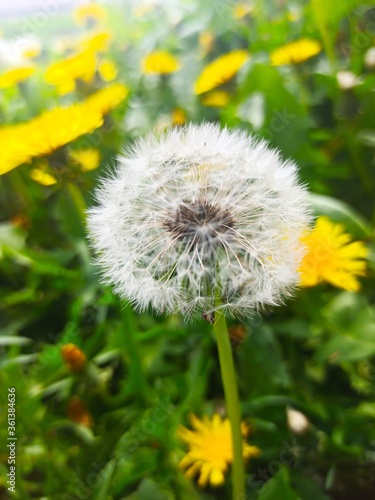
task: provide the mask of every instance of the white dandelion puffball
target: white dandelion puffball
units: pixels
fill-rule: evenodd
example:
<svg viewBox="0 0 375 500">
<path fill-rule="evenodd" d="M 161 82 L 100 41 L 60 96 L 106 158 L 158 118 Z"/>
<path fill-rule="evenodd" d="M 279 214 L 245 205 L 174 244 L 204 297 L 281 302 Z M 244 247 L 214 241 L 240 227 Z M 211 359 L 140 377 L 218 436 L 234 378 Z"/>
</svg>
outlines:
<svg viewBox="0 0 375 500">
<path fill-rule="evenodd" d="M 217 308 L 236 315 L 243 315 L 267 305 L 277 305 L 290 293 L 299 281 L 298 268 L 304 252 L 300 242 L 301 233 L 309 223 L 309 213 L 306 202 L 307 191 L 298 182 L 295 163 L 281 159 L 278 152 L 269 148 L 264 141 L 259 141 L 241 131 L 222 129 L 217 125 L 207 123 L 200 125 L 191 124 L 183 128 L 173 128 L 158 137 L 152 134 L 140 139 L 120 157 L 117 169 L 111 177 L 103 180 L 96 193 L 98 205 L 88 211 L 88 225 L 90 238 L 107 283 L 114 285 L 117 293 L 134 304 L 139 311 L 151 306 L 158 313 L 173 313 L 180 312 L 186 316 L 212 314 Z"/>
</svg>

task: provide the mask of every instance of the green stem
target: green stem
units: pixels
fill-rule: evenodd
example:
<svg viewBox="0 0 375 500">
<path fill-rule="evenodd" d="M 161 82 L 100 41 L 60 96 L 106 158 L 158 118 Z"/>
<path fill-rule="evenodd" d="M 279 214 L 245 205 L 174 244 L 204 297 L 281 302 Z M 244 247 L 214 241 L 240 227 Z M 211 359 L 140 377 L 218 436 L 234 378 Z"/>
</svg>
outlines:
<svg viewBox="0 0 375 500">
<path fill-rule="evenodd" d="M 221 313 L 216 315 L 215 321 L 213 328 L 217 342 L 219 355 L 220 366 L 227 411 L 231 425 L 233 448 L 233 464 L 232 468 L 233 500 L 237 500 L 245 497 L 245 476 L 242 446 L 241 415 L 236 376 L 232 352 L 225 316 Z"/>
<path fill-rule="evenodd" d="M 68 190 L 71 197 L 76 207 L 80 217 L 81 221 L 84 222 L 86 218 L 85 212 L 86 210 L 86 203 L 81 191 L 80 190 L 77 185 L 72 182 L 68 182 L 67 185 Z"/>
<path fill-rule="evenodd" d="M 316 20 L 317 24 L 324 46 L 327 55 L 331 65 L 332 70 L 336 70 L 336 62 L 334 46 L 332 42 L 332 38 L 326 23 L 325 13 L 326 5 L 322 3 L 322 0 L 311 0 L 311 4 Z"/>
<path fill-rule="evenodd" d="M 134 385 L 133 388 L 143 403 L 149 404 L 150 394 L 150 390 L 148 382 L 144 372 L 138 348 L 137 340 L 135 338 L 136 327 L 134 319 L 134 314 L 129 305 L 122 308 L 122 316 L 123 322 L 122 324 L 126 330 L 123 336 L 124 342 L 129 358 L 129 366 L 131 378 Z"/>
</svg>

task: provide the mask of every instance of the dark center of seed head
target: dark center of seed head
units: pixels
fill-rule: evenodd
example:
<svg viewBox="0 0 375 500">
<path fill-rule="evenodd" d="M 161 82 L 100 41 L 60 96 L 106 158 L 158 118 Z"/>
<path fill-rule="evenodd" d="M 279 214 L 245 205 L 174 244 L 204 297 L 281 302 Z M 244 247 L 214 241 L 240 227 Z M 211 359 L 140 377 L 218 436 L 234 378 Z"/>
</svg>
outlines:
<svg viewBox="0 0 375 500">
<path fill-rule="evenodd" d="M 174 215 L 166 221 L 165 225 L 172 235 L 178 239 L 192 245 L 192 247 L 205 243 L 211 244 L 220 244 L 221 236 L 231 230 L 234 223 L 233 218 L 228 210 L 204 200 L 199 199 L 193 202 L 183 201 L 177 209 Z"/>
</svg>

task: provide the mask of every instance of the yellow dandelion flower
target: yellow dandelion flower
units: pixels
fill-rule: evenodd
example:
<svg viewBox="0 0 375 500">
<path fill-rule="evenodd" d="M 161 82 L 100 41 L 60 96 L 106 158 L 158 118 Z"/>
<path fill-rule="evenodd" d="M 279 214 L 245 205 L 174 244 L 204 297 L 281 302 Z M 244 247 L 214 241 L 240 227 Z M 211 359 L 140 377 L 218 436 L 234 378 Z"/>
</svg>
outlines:
<svg viewBox="0 0 375 500">
<path fill-rule="evenodd" d="M 206 66 L 201 73 L 195 83 L 194 91 L 198 95 L 213 89 L 228 81 L 235 76 L 242 66 L 249 58 L 248 52 L 244 50 L 237 50 L 221 56 Z"/>
<path fill-rule="evenodd" d="M 115 108 L 128 96 L 129 90 L 125 85 L 119 83 L 115 83 L 96 92 L 88 97 L 85 102 L 87 106 L 94 110 L 98 110 L 100 113 L 105 114 Z"/>
<path fill-rule="evenodd" d="M 88 83 L 91 82 L 95 74 L 96 64 L 95 54 L 93 52 L 86 50 L 63 60 L 52 64 L 45 72 L 45 79 L 47 83 L 56 86 L 58 92 L 63 95 L 75 90 L 76 84 L 76 80 L 80 79 Z"/>
<path fill-rule="evenodd" d="M 190 415 L 191 424 L 194 430 L 190 430 L 181 426 L 178 433 L 180 438 L 188 444 L 189 450 L 179 464 L 180 468 L 184 470 L 187 477 L 191 478 L 199 473 L 198 485 L 202 487 L 206 486 L 208 482 L 214 487 L 218 486 L 224 483 L 224 477 L 229 465 L 233 460 L 232 440 L 230 423 L 228 419 L 223 420 L 217 413 L 211 419 L 206 416 L 201 420 L 194 415 Z M 249 445 L 243 440 L 243 455 L 244 459 L 259 455 L 260 451 L 257 447 Z M 243 422 L 242 427 L 242 433 L 243 437 L 247 437 L 248 433 L 248 427 Z"/>
<path fill-rule="evenodd" d="M 100 32 L 95 32 L 82 40 L 81 43 L 83 49 L 96 53 L 97 52 L 105 52 L 109 47 L 110 43 L 112 39 L 112 34 L 108 31 L 98 31 Z"/>
<path fill-rule="evenodd" d="M 69 401 L 67 410 L 68 418 L 73 421 L 79 424 L 89 428 L 93 426 L 93 420 L 91 415 L 87 408 L 86 403 L 77 396 L 72 396 Z"/>
<path fill-rule="evenodd" d="M 171 54 L 165 51 L 156 51 L 151 53 L 144 58 L 142 64 L 144 74 L 167 74 L 172 73 L 180 69 L 180 64 L 178 60 Z"/>
<path fill-rule="evenodd" d="M 84 134 L 91 132 L 103 124 L 103 119 L 102 114 L 99 109 L 93 108 L 84 101 L 82 104 L 75 104 L 65 108 L 59 107 L 50 110 L 35 118 L 29 123 L 30 129 L 30 137 L 26 142 L 29 144 L 34 156 L 41 156 L 52 153 L 56 149 L 69 143 Z"/>
<path fill-rule="evenodd" d="M 22 52 L 22 56 L 28 59 L 32 59 L 37 57 L 40 55 L 41 51 L 41 46 L 39 42 L 35 41 L 30 41 L 25 47 Z"/>
<path fill-rule="evenodd" d="M 99 166 L 100 162 L 100 150 L 93 148 L 87 148 L 85 149 L 70 151 L 69 155 L 71 160 L 76 164 L 80 165 L 81 170 L 85 172 L 90 171 L 95 169 Z"/>
<path fill-rule="evenodd" d="M 248 4 L 244 2 L 240 2 L 234 7 L 233 12 L 233 17 L 236 19 L 241 19 L 245 17 L 251 10 L 252 9 L 251 5 Z"/>
<path fill-rule="evenodd" d="M 329 283 L 336 287 L 355 292 L 359 290 L 360 285 L 356 277 L 365 275 L 366 265 L 365 259 L 368 254 L 368 250 L 364 243 L 359 241 L 353 242 L 351 235 L 345 232 L 342 225 L 332 222 L 327 217 L 323 216 L 318 218 L 314 229 L 305 235 L 302 241 L 306 246 L 307 250 L 300 267 L 301 282 L 301 286 L 308 287 L 314 286 L 324 281 Z"/>
<path fill-rule="evenodd" d="M 230 94 L 228 93 L 229 92 L 217 90 L 219 91 L 214 91 L 207 94 L 203 97 L 202 102 L 205 106 L 214 107 L 222 107 L 229 103 L 230 98 Z"/>
<path fill-rule="evenodd" d="M 155 6 L 151 4 L 141 3 L 141 4 L 134 7 L 133 10 L 133 15 L 138 18 L 141 18 L 145 16 L 151 12 L 155 9 Z"/>
<path fill-rule="evenodd" d="M 0 89 L 3 89 L 12 87 L 19 83 L 24 81 L 30 77 L 34 73 L 35 69 L 29 65 L 24 67 L 20 67 L 11 69 L 1 74 L 0 75 Z"/>
<path fill-rule="evenodd" d="M 0 175 L 4 174 L 21 164 L 29 162 L 32 156 L 29 145 L 26 142 L 29 135 L 29 129 L 26 124 L 18 124 L 16 125 L 11 125 L 0 127 L 0 142 L 2 145 L 2 151 L 0 157 Z"/>
<path fill-rule="evenodd" d="M 39 168 L 35 168 L 31 170 L 30 175 L 33 180 L 44 186 L 48 186 L 56 184 L 57 182 L 56 178 L 47 172 L 43 169 Z"/>
<path fill-rule="evenodd" d="M 118 73 L 118 70 L 115 64 L 111 61 L 106 59 L 107 60 L 104 60 L 99 64 L 98 71 L 102 80 L 106 81 L 107 82 L 111 81 L 115 79 Z"/>
<path fill-rule="evenodd" d="M 85 364 L 86 364 L 87 360 L 86 356 L 81 349 L 72 343 L 67 343 L 61 347 L 61 354 L 70 371 L 76 372 L 82 369 Z"/>
<path fill-rule="evenodd" d="M 322 48 L 319 42 L 315 40 L 309 39 L 300 39 L 300 40 L 287 44 L 273 51 L 270 56 L 272 65 L 277 66 L 289 64 L 297 64 L 301 63 L 310 58 L 314 56 L 320 52 Z"/>
<path fill-rule="evenodd" d="M 201 49 L 202 55 L 203 56 L 207 55 L 212 49 L 214 44 L 214 36 L 212 32 L 208 31 L 205 31 L 199 34 L 199 44 Z"/>
<path fill-rule="evenodd" d="M 186 114 L 184 110 L 180 108 L 175 108 L 172 113 L 172 121 L 173 125 L 183 125 L 186 121 Z"/>
<path fill-rule="evenodd" d="M 73 17 L 76 23 L 81 26 L 84 26 L 90 22 L 94 22 L 98 23 L 106 21 L 107 14 L 104 8 L 100 5 L 96 3 L 86 3 L 88 4 L 83 4 L 75 8 L 73 13 Z"/>
<path fill-rule="evenodd" d="M 94 106 L 89 102 L 85 101 L 80 104 L 74 104 L 66 108 L 58 107 L 45 112 L 41 115 L 36 117 L 28 122 L 0 128 L 0 142 L 4 145 L 0 159 L 0 176 L 20 165 L 29 161 L 33 158 L 50 154 L 56 149 L 69 143 L 80 136 L 91 132 L 103 124 L 103 113 L 98 105 Z"/>
</svg>

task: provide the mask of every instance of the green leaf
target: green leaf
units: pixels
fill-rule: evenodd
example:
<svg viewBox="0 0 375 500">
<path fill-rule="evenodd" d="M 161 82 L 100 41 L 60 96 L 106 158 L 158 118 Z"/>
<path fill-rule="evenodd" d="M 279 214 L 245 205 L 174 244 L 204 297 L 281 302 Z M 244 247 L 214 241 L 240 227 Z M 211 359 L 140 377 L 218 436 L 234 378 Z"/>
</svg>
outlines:
<svg viewBox="0 0 375 500">
<path fill-rule="evenodd" d="M 286 364 L 284 363 L 278 342 L 270 327 L 263 325 L 261 327 L 255 328 L 246 339 L 238 350 L 240 379 L 240 383 L 243 390 L 250 394 L 274 394 L 282 387 L 286 387 L 289 383 L 289 375 L 286 368 Z"/>
<path fill-rule="evenodd" d="M 276 475 L 268 481 L 261 489 L 258 496 L 258 500 L 273 500 L 277 499 L 284 500 L 302 500 L 298 493 L 294 490 L 290 484 L 289 474 L 287 468 L 283 468 L 278 471 Z"/>
<path fill-rule="evenodd" d="M 332 362 L 337 363 L 344 361 L 351 361 L 363 359 L 375 354 L 375 312 L 373 308 L 369 307 L 364 297 L 355 293 L 345 292 L 341 292 L 324 309 L 323 314 L 327 322 L 326 328 L 330 333 L 330 339 L 322 345 L 320 349 L 316 352 L 315 358 L 317 362 L 322 362 L 328 359 Z"/>
<path fill-rule="evenodd" d="M 0 336 L 0 346 L 9 345 L 23 345 L 27 344 L 31 342 L 31 339 L 25 337 L 13 336 Z"/>
<path fill-rule="evenodd" d="M 324 215 L 328 216 L 334 222 L 342 223 L 347 231 L 357 238 L 362 238 L 371 236 L 372 232 L 371 226 L 365 218 L 354 209 L 344 202 L 328 196 L 310 193 L 309 199 L 314 211 L 317 216 Z"/>
</svg>

